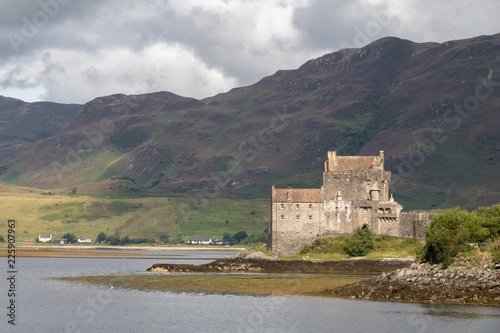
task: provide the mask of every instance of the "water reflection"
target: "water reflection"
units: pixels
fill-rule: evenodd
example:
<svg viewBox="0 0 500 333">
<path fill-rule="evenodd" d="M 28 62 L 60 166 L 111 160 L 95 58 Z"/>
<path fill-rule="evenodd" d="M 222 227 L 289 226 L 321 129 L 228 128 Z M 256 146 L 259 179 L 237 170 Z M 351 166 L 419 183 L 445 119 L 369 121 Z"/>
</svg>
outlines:
<svg viewBox="0 0 500 333">
<path fill-rule="evenodd" d="M 4 314 L 0 324 L 0 332 L 141 332 L 147 330 L 154 332 L 176 332 L 198 330 L 209 332 L 414 332 L 499 332 L 500 307 L 416 304 L 313 298 L 235 296 L 231 295 L 207 295 L 187 293 L 151 292 L 102 287 L 57 281 L 45 278 L 69 276 L 94 275 L 119 275 L 142 274 L 153 264 L 161 262 L 182 263 L 205 263 L 216 257 L 232 256 L 234 253 L 216 253 L 192 252 L 172 253 L 164 252 L 161 258 L 137 260 L 114 258 L 19 258 L 17 280 L 17 326 L 8 325 Z M 7 285 L 6 274 L 3 270 L 0 284 L 2 299 L 5 304 Z"/>
</svg>

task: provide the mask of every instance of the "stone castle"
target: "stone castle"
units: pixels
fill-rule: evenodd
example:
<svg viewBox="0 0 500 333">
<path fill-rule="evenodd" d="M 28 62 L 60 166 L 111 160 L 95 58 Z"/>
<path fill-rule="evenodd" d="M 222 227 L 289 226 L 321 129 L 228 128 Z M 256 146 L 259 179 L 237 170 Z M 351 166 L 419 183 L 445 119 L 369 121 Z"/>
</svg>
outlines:
<svg viewBox="0 0 500 333">
<path fill-rule="evenodd" d="M 319 189 L 277 189 L 272 185 L 271 214 L 271 220 L 269 232 L 269 244 L 272 254 L 292 255 L 301 249 L 304 245 L 312 243 L 316 238 L 320 238 L 352 233 L 357 227 L 368 228 L 378 234 L 384 234 L 397 237 L 411 237 L 415 236 L 421 239 L 425 239 L 425 227 L 430 221 L 430 213 L 422 211 L 404 212 L 403 206 L 393 200 L 392 193 L 389 197 L 389 187 L 391 179 L 391 171 L 384 171 L 384 152 L 380 151 L 379 156 L 337 156 L 335 151 L 330 151 L 324 167 L 323 180 L 323 186 Z"/>
</svg>

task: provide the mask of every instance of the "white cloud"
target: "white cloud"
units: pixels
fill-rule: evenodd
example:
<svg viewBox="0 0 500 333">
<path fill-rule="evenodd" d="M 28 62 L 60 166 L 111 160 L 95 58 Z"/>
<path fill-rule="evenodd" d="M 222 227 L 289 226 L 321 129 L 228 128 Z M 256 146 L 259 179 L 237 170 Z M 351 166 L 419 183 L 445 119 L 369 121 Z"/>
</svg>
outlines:
<svg viewBox="0 0 500 333">
<path fill-rule="evenodd" d="M 42 8 L 36 3 L 21 1 L 0 3 L 0 82 L 0 94 L 7 95 L 24 90 L 24 94 L 14 94 L 29 101 L 40 97 L 57 102 L 72 102 L 83 103 L 98 96 L 115 93 L 137 93 L 165 90 L 181 95 L 199 98 L 210 96 L 237 86 L 250 84 L 280 69 L 296 68 L 311 58 L 349 46 L 358 47 L 377 39 L 390 35 L 417 41 L 443 41 L 500 32 L 500 21 L 495 17 L 500 10 L 500 2 L 493 0 L 464 1 L 396 0 L 298 0 L 294 1 L 276 0 L 263 1 L 251 0 L 189 0 L 179 1 L 157 0 L 90 0 L 85 2 L 73 1 L 59 7 L 58 13 L 33 37 L 19 47 L 20 53 L 14 53 L 6 36 L 10 32 L 21 33 L 23 25 L 22 17 L 30 18 Z M 383 24 L 377 21 L 377 12 L 390 15 L 390 22 Z M 378 31 L 367 33 L 374 22 L 379 24 Z M 28 91 L 34 97 L 26 99 Z"/>
<path fill-rule="evenodd" d="M 43 99 L 62 102 L 87 101 L 97 96 L 118 93 L 133 94 L 164 90 L 171 91 L 181 95 L 200 98 L 231 89 L 235 84 L 235 79 L 226 76 L 219 71 L 208 67 L 194 54 L 188 49 L 177 43 L 169 44 L 157 43 L 137 52 L 124 48 L 103 49 L 95 53 L 83 53 L 77 50 L 69 50 L 53 49 L 40 51 L 44 54 L 35 53 L 31 59 L 23 59 L 33 66 L 17 68 L 18 76 L 31 78 L 42 84 L 46 91 Z"/>
</svg>

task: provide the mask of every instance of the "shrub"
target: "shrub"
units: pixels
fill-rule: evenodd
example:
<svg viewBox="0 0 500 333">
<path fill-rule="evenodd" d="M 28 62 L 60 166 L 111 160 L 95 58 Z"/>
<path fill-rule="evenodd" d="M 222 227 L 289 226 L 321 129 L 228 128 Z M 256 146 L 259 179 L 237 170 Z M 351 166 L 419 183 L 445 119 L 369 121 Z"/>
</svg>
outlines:
<svg viewBox="0 0 500 333">
<path fill-rule="evenodd" d="M 72 233 L 67 233 L 65 234 L 64 234 L 62 238 L 66 238 L 68 243 L 76 243 L 77 241 L 77 237 Z"/>
<path fill-rule="evenodd" d="M 496 263 L 500 263 L 500 245 L 496 245 L 492 250 L 492 260 Z"/>
<path fill-rule="evenodd" d="M 468 253 L 472 247 L 467 244 L 474 243 L 480 243 L 485 241 L 489 238 L 495 237 L 500 229 L 500 217 L 497 215 L 500 210 L 500 205 L 495 205 L 488 208 L 483 208 L 470 214 L 459 207 L 455 207 L 433 217 L 431 224 L 427 226 L 426 231 L 427 239 L 422 254 L 424 260 L 432 262 L 441 262 L 443 268 L 447 268 L 452 262 L 454 257 L 461 253 Z"/>
<path fill-rule="evenodd" d="M 364 256 L 374 249 L 375 235 L 369 228 L 363 228 L 357 227 L 353 235 L 345 240 L 346 249 L 349 255 L 354 256 Z"/>
</svg>

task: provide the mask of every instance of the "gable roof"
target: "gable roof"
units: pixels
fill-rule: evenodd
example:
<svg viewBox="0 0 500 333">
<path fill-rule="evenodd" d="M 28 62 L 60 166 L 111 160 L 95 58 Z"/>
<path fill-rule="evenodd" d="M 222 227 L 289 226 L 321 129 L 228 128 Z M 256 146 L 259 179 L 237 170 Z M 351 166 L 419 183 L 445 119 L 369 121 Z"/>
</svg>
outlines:
<svg viewBox="0 0 500 333">
<path fill-rule="evenodd" d="M 333 161 L 333 171 L 340 172 L 347 172 L 350 170 L 357 171 L 363 169 L 368 172 L 376 160 L 377 161 L 376 165 L 380 163 L 380 156 L 337 156 Z"/>
<path fill-rule="evenodd" d="M 288 202 L 288 198 L 289 192 L 292 202 L 313 203 L 323 202 L 322 195 L 322 189 L 275 189 L 273 192 L 273 202 Z"/>
</svg>

